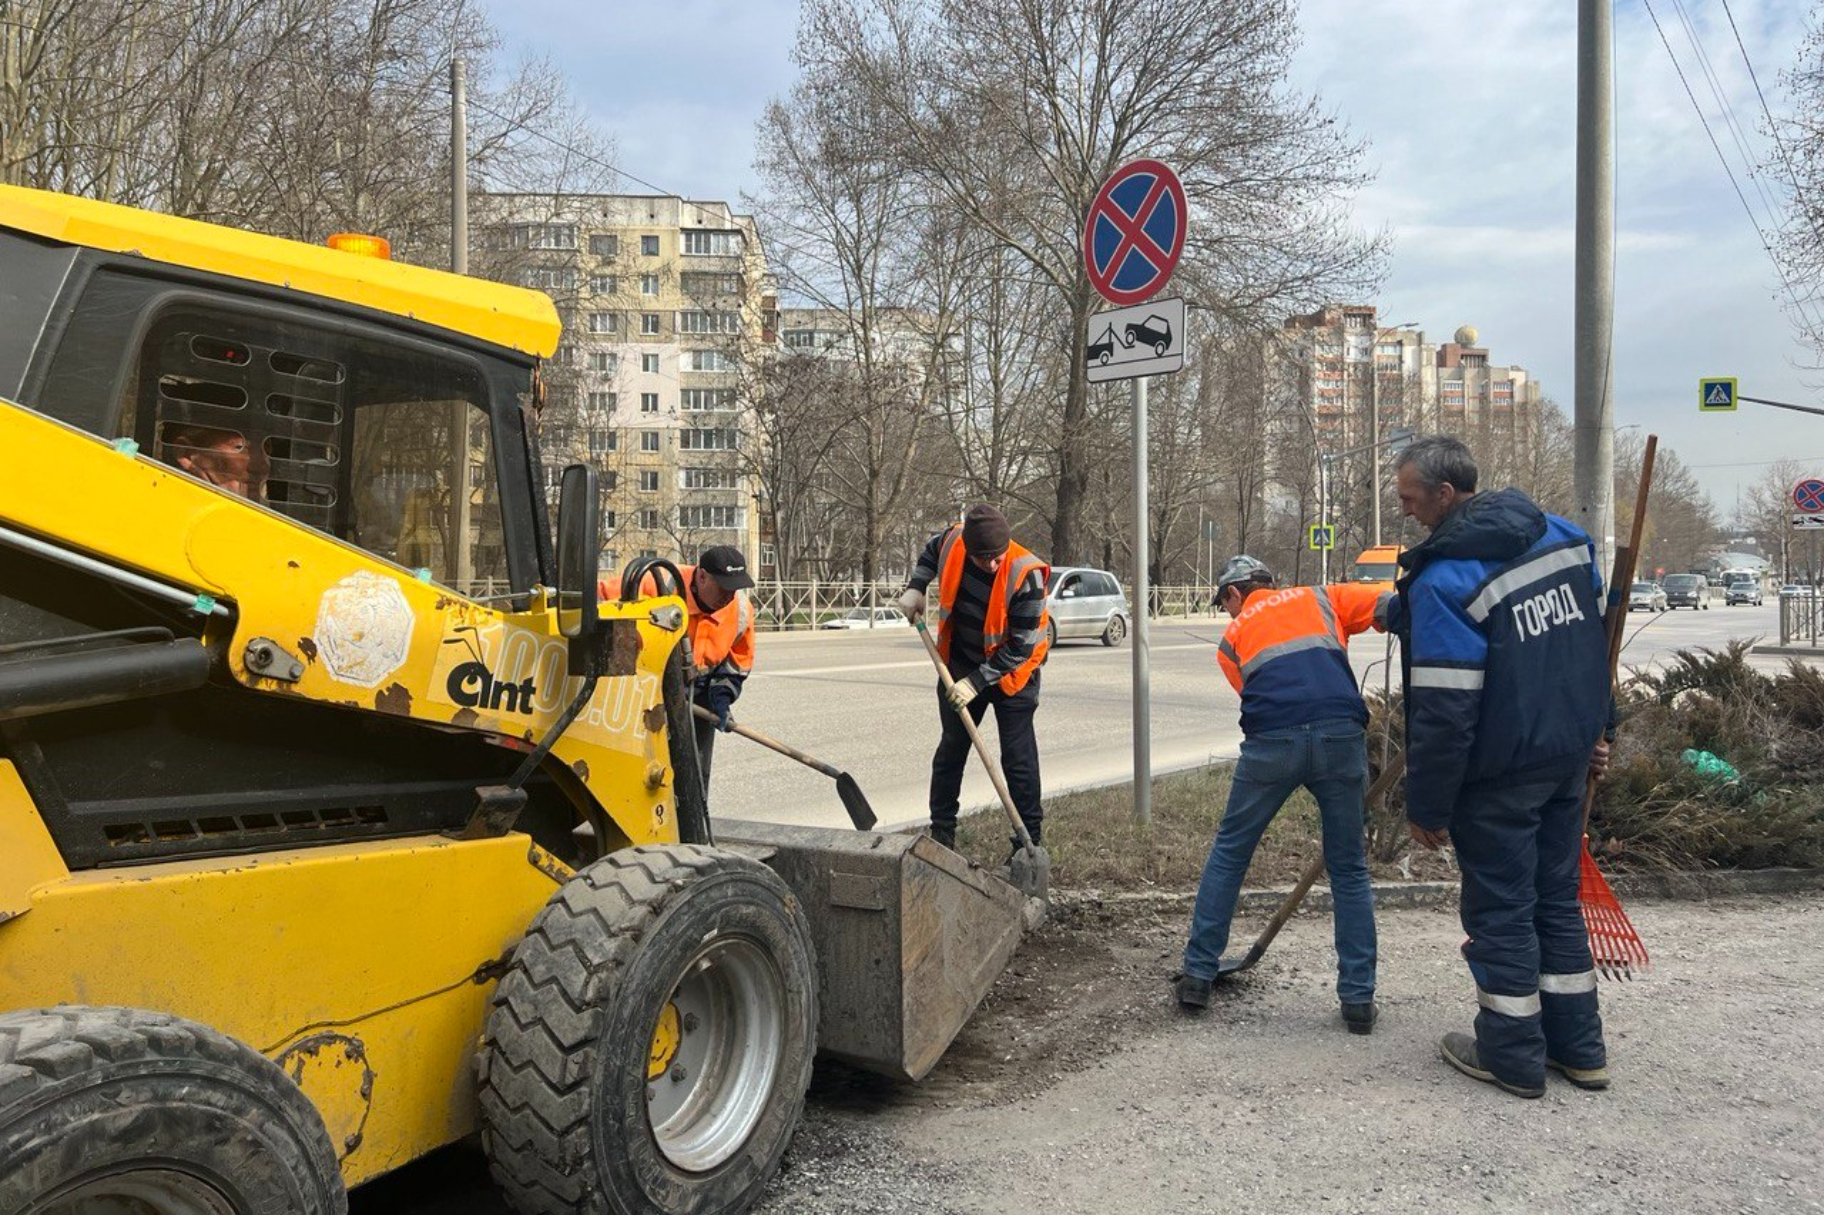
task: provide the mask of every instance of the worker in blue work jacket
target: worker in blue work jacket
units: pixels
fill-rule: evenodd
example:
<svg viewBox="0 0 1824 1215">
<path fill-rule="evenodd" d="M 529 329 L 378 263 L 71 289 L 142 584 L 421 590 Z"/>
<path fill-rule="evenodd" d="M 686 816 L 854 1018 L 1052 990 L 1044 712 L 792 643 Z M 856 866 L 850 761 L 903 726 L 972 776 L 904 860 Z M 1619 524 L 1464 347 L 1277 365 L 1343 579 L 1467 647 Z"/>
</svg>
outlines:
<svg viewBox="0 0 1824 1215">
<path fill-rule="evenodd" d="M 1424 847 L 1453 843 L 1462 875 L 1461 919 L 1469 938 L 1462 948 L 1478 990 L 1475 1034 L 1445 1034 L 1441 1053 L 1455 1069 L 1521 1097 L 1542 1096 L 1548 1066 L 1582 1088 L 1607 1088 L 1608 1077 L 1592 955 L 1578 903 L 1584 788 L 1607 764 L 1611 701 L 1601 609 L 1602 583 L 1589 537 L 1572 522 L 1543 512 L 1517 488 L 1477 494 L 1477 466 L 1461 441 L 1436 435 L 1415 442 L 1399 457 L 1398 490 L 1403 512 L 1432 530 L 1427 540 L 1401 555 L 1393 624 L 1402 635 L 1408 741 L 1406 800 L 1410 833 Z"/>
</svg>

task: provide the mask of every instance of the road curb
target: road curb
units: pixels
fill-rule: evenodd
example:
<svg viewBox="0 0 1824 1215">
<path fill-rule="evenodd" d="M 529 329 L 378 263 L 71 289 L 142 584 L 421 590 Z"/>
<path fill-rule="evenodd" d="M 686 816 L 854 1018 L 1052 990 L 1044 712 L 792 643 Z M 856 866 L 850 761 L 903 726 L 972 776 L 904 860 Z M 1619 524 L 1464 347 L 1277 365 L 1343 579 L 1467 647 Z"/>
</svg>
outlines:
<svg viewBox="0 0 1824 1215">
<path fill-rule="evenodd" d="M 1756 655 L 1819 659 L 1824 659 L 1824 646 L 1798 646 L 1774 644 L 1764 644 L 1751 647 L 1748 653 Z"/>
<path fill-rule="evenodd" d="M 1617 895 L 1641 899 L 1707 900 L 1752 895 L 1824 892 L 1824 869 L 1784 869 L 1620 874 L 1609 879 Z M 1055 890 L 1052 901 L 1061 910 L 1107 907 L 1134 909 L 1188 907 L 1196 891 Z M 1375 906 L 1382 909 L 1406 909 L 1456 905 L 1459 887 L 1457 882 L 1428 881 L 1407 883 L 1378 883 L 1373 886 Z M 1238 911 L 1271 911 L 1291 893 L 1291 886 L 1242 890 L 1238 902 Z M 1329 912 L 1332 903 L 1329 889 L 1321 886 L 1310 890 L 1302 909 Z"/>
</svg>

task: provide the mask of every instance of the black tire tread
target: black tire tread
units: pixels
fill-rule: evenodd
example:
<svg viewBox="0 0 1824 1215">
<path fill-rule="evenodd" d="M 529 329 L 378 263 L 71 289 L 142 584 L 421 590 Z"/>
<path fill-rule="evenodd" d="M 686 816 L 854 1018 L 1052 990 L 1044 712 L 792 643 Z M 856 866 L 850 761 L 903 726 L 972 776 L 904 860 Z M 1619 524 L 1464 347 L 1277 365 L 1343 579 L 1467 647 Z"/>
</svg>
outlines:
<svg viewBox="0 0 1824 1215">
<path fill-rule="evenodd" d="M 252 1048 L 202 1024 L 169 1014 L 128 1008 L 68 1005 L 0 1012 L 0 1127 L 7 1125 L 19 1107 L 47 1089 L 107 1066 L 136 1063 L 179 1063 L 200 1062 L 274 1082 L 260 1086 L 261 1092 L 295 1128 L 314 1128 L 319 1133 L 306 1136 L 310 1167 L 331 1185 L 336 1211 L 347 1210 L 337 1157 L 314 1105 L 276 1065 Z"/>
<path fill-rule="evenodd" d="M 594 1149 L 590 1129 L 589 1067 L 601 1030 L 600 993 L 634 959 L 644 939 L 679 894 L 698 880 L 733 869 L 752 868 L 774 883 L 779 879 L 757 861 L 705 846 L 682 844 L 623 849 L 590 865 L 563 886 L 534 920 L 494 993 L 478 1067 L 483 1143 L 494 1179 L 512 1207 L 523 1215 L 601 1211 L 601 1197 L 589 1192 L 585 1165 Z"/>
</svg>

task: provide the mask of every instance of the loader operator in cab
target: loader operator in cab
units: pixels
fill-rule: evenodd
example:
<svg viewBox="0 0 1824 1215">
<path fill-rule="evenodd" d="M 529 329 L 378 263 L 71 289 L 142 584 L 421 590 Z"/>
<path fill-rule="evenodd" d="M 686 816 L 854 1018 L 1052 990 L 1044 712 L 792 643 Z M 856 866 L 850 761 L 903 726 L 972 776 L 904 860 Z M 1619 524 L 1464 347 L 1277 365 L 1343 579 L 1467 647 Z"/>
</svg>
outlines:
<svg viewBox="0 0 1824 1215">
<path fill-rule="evenodd" d="M 270 462 L 263 451 L 239 432 L 201 425 L 180 425 L 165 428 L 162 434 L 161 455 L 166 462 L 225 490 L 253 501 L 264 501 L 267 479 L 271 470 Z"/>
</svg>

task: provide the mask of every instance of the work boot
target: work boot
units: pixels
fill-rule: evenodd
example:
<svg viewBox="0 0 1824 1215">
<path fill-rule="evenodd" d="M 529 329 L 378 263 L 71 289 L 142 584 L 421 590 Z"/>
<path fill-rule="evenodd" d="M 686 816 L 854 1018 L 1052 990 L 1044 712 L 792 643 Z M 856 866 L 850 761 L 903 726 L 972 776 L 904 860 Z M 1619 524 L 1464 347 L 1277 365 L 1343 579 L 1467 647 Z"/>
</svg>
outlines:
<svg viewBox="0 0 1824 1215">
<path fill-rule="evenodd" d="M 1200 1014 L 1210 1003 L 1213 985 L 1213 980 L 1200 978 L 1184 973 L 1173 976 L 1173 992 L 1180 1009 L 1191 1015 Z"/>
<path fill-rule="evenodd" d="M 929 836 L 937 843 L 953 851 L 956 851 L 956 827 L 953 823 L 945 825 L 933 823 L 928 830 Z"/>
<path fill-rule="evenodd" d="M 1570 1066 L 1555 1060 L 1548 1056 L 1545 1061 L 1545 1066 L 1558 1072 L 1576 1087 L 1592 1091 L 1600 1091 L 1609 1087 L 1610 1079 L 1606 1066 L 1591 1068 L 1579 1068 Z"/>
<path fill-rule="evenodd" d="M 1476 1039 L 1472 1035 L 1453 1031 L 1445 1035 L 1441 1042 L 1441 1052 L 1445 1061 L 1462 1073 L 1473 1078 L 1493 1085 L 1511 1094 L 1525 1098 L 1538 1098 L 1544 1095 L 1544 1086 L 1531 1087 L 1513 1084 L 1503 1080 L 1480 1064 Z"/>
<path fill-rule="evenodd" d="M 1374 1024 L 1378 1017 L 1378 1010 L 1372 1000 L 1363 1002 L 1341 1002 L 1341 1016 L 1349 1032 L 1353 1034 L 1368 1035 L 1372 1033 Z"/>
</svg>

